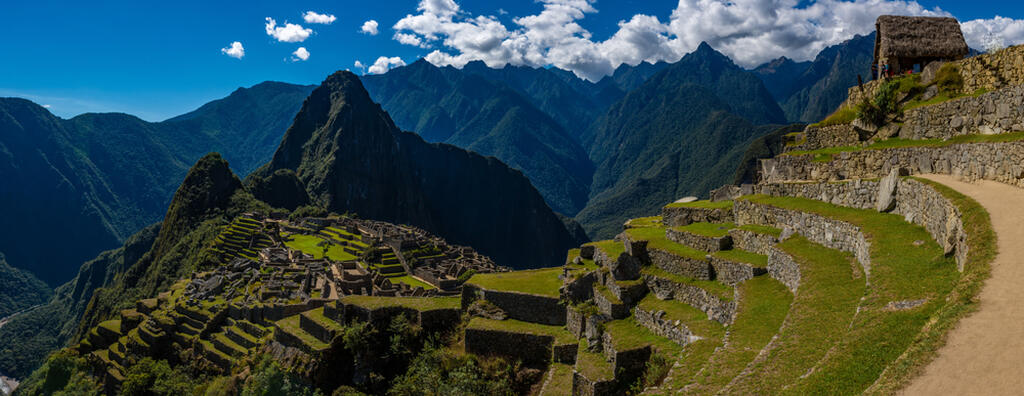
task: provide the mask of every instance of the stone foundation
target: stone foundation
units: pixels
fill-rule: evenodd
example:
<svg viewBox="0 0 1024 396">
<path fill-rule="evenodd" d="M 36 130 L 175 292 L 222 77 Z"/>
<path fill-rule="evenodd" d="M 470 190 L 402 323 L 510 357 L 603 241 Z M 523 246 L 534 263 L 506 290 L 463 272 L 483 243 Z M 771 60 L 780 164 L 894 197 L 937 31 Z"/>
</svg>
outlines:
<svg viewBox="0 0 1024 396">
<path fill-rule="evenodd" d="M 637 306 L 634 310 L 634 317 L 637 322 L 655 334 L 671 340 L 682 346 L 688 345 L 693 334 L 686 325 L 677 321 L 672 321 L 665 319 L 665 311 L 646 311 Z"/>
<path fill-rule="evenodd" d="M 870 246 L 861 230 L 852 224 L 811 213 L 783 209 L 739 199 L 735 204 L 736 222 L 741 225 L 750 224 L 768 225 L 779 228 L 787 227 L 802 235 L 808 239 L 829 248 L 852 253 L 863 268 L 866 275 L 870 276 L 871 263 Z"/>
<path fill-rule="evenodd" d="M 666 232 L 666 238 L 674 242 L 700 250 L 707 252 L 716 252 L 722 250 L 729 250 L 732 246 L 731 236 L 727 235 L 720 237 L 711 237 L 669 228 Z"/>
<path fill-rule="evenodd" d="M 698 208 L 676 207 L 669 207 L 667 206 L 662 209 L 662 221 L 664 225 L 668 227 L 688 225 L 697 222 L 706 222 L 717 223 L 724 222 L 731 218 L 731 209 L 716 209 Z"/>
<path fill-rule="evenodd" d="M 732 322 L 737 310 L 737 303 L 733 301 L 726 301 L 713 295 L 705 290 L 695 286 L 674 282 L 670 280 L 651 275 L 644 275 L 645 282 L 656 297 L 663 300 L 672 299 L 685 303 L 708 314 L 709 319 L 714 320 L 726 325 Z"/>
</svg>

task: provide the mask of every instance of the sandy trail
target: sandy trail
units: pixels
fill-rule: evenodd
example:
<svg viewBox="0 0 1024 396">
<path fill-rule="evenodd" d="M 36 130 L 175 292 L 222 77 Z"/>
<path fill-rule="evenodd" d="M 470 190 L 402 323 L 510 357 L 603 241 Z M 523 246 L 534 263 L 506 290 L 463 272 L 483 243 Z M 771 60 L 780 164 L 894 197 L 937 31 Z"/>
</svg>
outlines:
<svg viewBox="0 0 1024 396">
<path fill-rule="evenodd" d="M 999 252 L 992 265 L 992 277 L 986 281 L 980 293 L 980 305 L 978 311 L 963 319 L 949 335 L 947 344 L 939 350 L 937 358 L 927 366 L 921 376 L 913 380 L 903 393 L 910 395 L 1024 395 L 1024 189 L 990 181 L 962 182 L 949 175 L 926 175 L 924 177 L 944 184 L 976 200 L 989 212 L 997 240 Z"/>
</svg>

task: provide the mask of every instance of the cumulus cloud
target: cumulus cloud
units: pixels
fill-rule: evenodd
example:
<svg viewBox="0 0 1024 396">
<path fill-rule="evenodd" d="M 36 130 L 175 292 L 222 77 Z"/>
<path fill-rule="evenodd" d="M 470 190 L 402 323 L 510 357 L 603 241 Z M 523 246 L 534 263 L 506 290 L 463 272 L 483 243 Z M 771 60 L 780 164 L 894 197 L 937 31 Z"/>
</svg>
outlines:
<svg viewBox="0 0 1024 396">
<path fill-rule="evenodd" d="M 387 57 L 381 56 L 375 61 L 373 65 L 369 66 L 368 71 L 371 74 L 381 74 L 385 73 L 391 69 L 397 67 L 404 66 L 407 64 L 399 57 Z M 357 61 L 356 67 L 362 67 L 361 63 Z"/>
<path fill-rule="evenodd" d="M 377 35 L 379 31 L 378 29 L 379 23 L 375 20 L 369 20 L 364 22 L 361 28 L 361 32 L 365 34 L 373 35 Z"/>
<path fill-rule="evenodd" d="M 940 8 L 927 8 L 912 0 L 819 0 L 809 3 L 799 0 L 680 0 L 667 21 L 641 13 L 620 21 L 616 33 L 603 41 L 594 40 L 591 33 L 577 23 L 588 14 L 597 12 L 595 0 L 539 0 L 543 9 L 537 14 L 513 18 L 511 27 L 490 16 L 474 16 L 465 11 L 453 0 L 420 0 L 416 14 L 409 14 L 394 25 L 394 40 L 404 44 L 435 49 L 425 57 L 433 64 L 461 66 L 470 61 L 481 60 L 494 68 L 508 64 L 538 67 L 551 65 L 573 71 L 581 77 L 596 81 L 622 64 L 634 65 L 641 62 L 675 61 L 704 42 L 729 56 L 741 66 L 752 67 L 780 56 L 801 60 L 811 59 L 825 47 L 840 43 L 858 34 L 867 34 L 874 30 L 874 20 L 882 14 L 941 16 L 951 15 Z M 964 22 L 964 32 L 971 47 L 982 48 L 1024 42 L 1024 21 L 997 17 L 992 19 Z"/>
<path fill-rule="evenodd" d="M 245 55 L 245 51 L 243 45 L 238 41 L 234 41 L 227 47 L 221 49 L 222 53 L 226 55 L 237 59 L 241 59 Z"/>
<path fill-rule="evenodd" d="M 366 67 L 361 61 L 357 60 L 354 63 L 354 67 L 365 71 Z"/>
<path fill-rule="evenodd" d="M 980 19 L 965 22 L 961 24 L 966 41 L 971 48 L 988 51 L 998 50 L 1007 46 L 1024 43 L 1024 20 L 1017 20 L 1000 16 L 996 16 L 991 19 Z"/>
<path fill-rule="evenodd" d="M 319 14 L 313 11 L 307 11 L 303 16 L 305 23 L 324 24 L 329 24 L 333 23 L 336 19 L 335 15 L 325 14 Z"/>
<path fill-rule="evenodd" d="M 310 55 L 309 51 L 304 47 L 300 47 L 292 53 L 293 56 L 292 61 L 305 61 L 309 59 Z"/>
<path fill-rule="evenodd" d="M 285 22 L 284 26 L 277 26 L 276 22 L 273 18 L 267 17 L 265 27 L 266 34 L 281 42 L 300 42 L 304 41 L 313 33 L 313 29 L 305 28 L 300 25 Z"/>
</svg>

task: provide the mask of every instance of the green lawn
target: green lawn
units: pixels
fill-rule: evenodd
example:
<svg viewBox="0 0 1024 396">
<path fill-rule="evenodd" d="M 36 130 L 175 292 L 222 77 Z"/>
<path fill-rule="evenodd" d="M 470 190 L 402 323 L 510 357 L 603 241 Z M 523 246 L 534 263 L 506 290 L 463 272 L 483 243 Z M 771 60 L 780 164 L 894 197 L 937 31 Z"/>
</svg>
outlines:
<svg viewBox="0 0 1024 396">
<path fill-rule="evenodd" d="M 400 275 L 402 276 L 388 277 L 391 282 L 395 283 L 395 282 L 407 284 L 413 288 L 417 287 L 421 287 L 427 290 L 432 290 L 437 288 L 432 285 L 415 278 L 410 275 Z"/>
<path fill-rule="evenodd" d="M 320 307 L 303 313 L 302 314 L 313 320 L 328 329 L 336 330 L 340 331 L 345 328 L 333 319 L 327 318 L 324 314 L 324 308 Z"/>
<path fill-rule="evenodd" d="M 525 322 L 511 319 L 501 320 L 495 320 L 479 317 L 473 317 L 467 325 L 467 329 L 502 331 L 551 336 L 555 338 L 555 345 L 575 344 L 579 341 L 562 326 L 547 325 Z"/>
<path fill-rule="evenodd" d="M 597 249 L 601 250 L 610 258 L 614 260 L 618 258 L 621 254 L 625 252 L 625 248 L 622 243 L 614 240 L 603 240 L 605 241 L 591 242 L 586 245 L 593 245 Z"/>
<path fill-rule="evenodd" d="M 778 332 L 789 310 L 793 297 L 786 286 L 767 276 L 761 276 L 746 281 L 739 286 L 741 298 L 736 319 L 729 327 L 729 344 L 713 354 L 707 367 L 700 376 L 694 378 L 695 385 L 688 391 L 699 394 L 712 394 L 723 388 L 750 363 Z"/>
<path fill-rule="evenodd" d="M 945 147 L 958 144 L 983 143 L 1004 143 L 1024 140 L 1024 131 L 991 135 L 974 134 L 957 136 L 947 140 L 937 139 L 923 139 L 917 140 L 894 138 L 878 141 L 866 146 L 848 146 L 832 147 L 815 150 L 808 150 L 794 151 L 782 154 L 791 156 L 812 155 L 824 162 L 831 161 L 833 155 L 845 152 L 854 152 L 866 150 L 877 150 L 912 147 Z"/>
<path fill-rule="evenodd" d="M 301 329 L 299 323 L 300 320 L 299 315 L 293 315 L 291 316 L 275 322 L 278 327 L 288 333 L 297 337 L 304 343 L 309 346 L 314 350 L 322 350 L 327 348 L 330 346 Z"/>
<path fill-rule="evenodd" d="M 674 342 L 655 334 L 645 327 L 638 324 L 632 316 L 624 319 L 606 322 L 604 326 L 605 332 L 611 335 L 613 345 L 616 351 L 630 350 L 647 346 L 672 354 L 679 352 L 682 348 Z"/>
<path fill-rule="evenodd" d="M 730 261 L 749 264 L 755 267 L 763 268 L 767 267 L 768 256 L 737 249 L 719 251 L 712 254 L 713 256 Z"/>
<path fill-rule="evenodd" d="M 666 229 L 663 227 L 648 227 L 646 228 L 637 228 L 629 229 L 625 231 L 627 235 L 631 240 L 640 241 L 648 241 L 648 249 L 658 249 L 681 257 L 685 257 L 697 260 L 705 260 L 708 253 L 667 239 L 666 234 Z"/>
<path fill-rule="evenodd" d="M 571 396 L 573 385 L 573 366 L 562 363 L 551 363 L 549 371 L 546 377 L 547 379 L 540 396 Z"/>
<path fill-rule="evenodd" d="M 732 201 L 725 201 L 711 202 L 709 199 L 685 203 L 671 203 L 665 206 L 667 208 L 689 208 L 712 209 L 730 209 L 734 206 Z"/>
<path fill-rule="evenodd" d="M 753 232 L 755 233 L 769 235 L 777 237 L 781 236 L 782 230 L 777 228 L 768 226 L 753 224 L 749 224 L 738 227 L 738 229 Z"/>
<path fill-rule="evenodd" d="M 661 216 L 650 216 L 652 217 L 635 218 L 627 221 L 626 226 L 634 228 L 653 227 L 662 227 L 663 225 Z"/>
<path fill-rule="evenodd" d="M 285 242 L 286 246 L 292 249 L 298 250 L 311 255 L 318 259 L 324 258 L 324 250 L 322 246 L 318 246 L 324 239 L 317 236 L 301 234 L 293 234 L 290 241 Z M 334 261 L 344 261 L 355 260 L 357 257 L 346 252 L 342 246 L 331 243 L 328 245 L 327 258 Z"/>
<path fill-rule="evenodd" d="M 485 289 L 516 292 L 555 297 L 559 297 L 559 289 L 562 285 L 562 281 L 558 276 L 563 272 L 562 267 L 555 267 L 533 270 L 528 270 L 498 273 L 477 274 L 470 278 L 468 283 L 481 287 Z"/>
<path fill-rule="evenodd" d="M 460 297 L 387 297 L 371 296 L 352 295 L 343 297 L 339 300 L 344 304 L 352 304 L 371 309 L 390 307 L 404 307 L 424 311 L 440 309 L 459 309 L 461 306 Z"/>
<path fill-rule="evenodd" d="M 860 393 L 873 384 L 885 369 L 913 345 L 959 279 L 954 259 L 946 256 L 923 227 L 906 223 L 901 216 L 873 211 L 840 207 L 818 201 L 788 197 L 751 196 L 745 199 L 786 209 L 805 211 L 848 222 L 860 227 L 871 244 L 871 286 L 866 295 L 856 291 L 849 299 L 864 295 L 860 311 L 851 322 L 834 331 L 829 339 L 809 342 L 808 337 L 829 334 L 826 327 L 843 319 L 823 320 L 824 312 L 816 315 L 795 347 L 786 349 L 795 355 L 770 360 L 793 365 L 802 362 L 815 362 L 780 373 L 781 368 L 764 371 L 773 375 L 754 376 L 761 380 L 747 390 L 768 391 L 787 385 L 785 393 L 810 394 Z M 918 308 L 902 311 L 891 311 L 883 308 L 892 301 L 911 300 L 927 297 L 927 302 Z M 842 300 L 828 298 L 827 312 L 838 312 Z M 802 281 L 798 298 L 805 294 L 805 286 L 818 287 L 820 282 Z M 814 371 L 805 378 L 796 380 L 812 367 Z M 850 301 L 846 311 L 856 307 L 857 301 Z M 852 266 L 843 269 L 845 274 L 855 273 Z M 835 284 L 828 293 L 834 293 L 841 289 Z M 818 359 L 808 358 L 807 354 L 824 357 Z M 921 246 L 915 246 L 915 241 L 926 241 Z M 823 354 L 824 348 L 830 348 L 827 355 Z"/>
<path fill-rule="evenodd" d="M 728 235 L 729 230 L 736 227 L 736 225 L 732 223 L 713 223 L 698 222 L 683 226 L 672 227 L 674 230 L 686 232 L 697 235 L 715 238 L 719 238 Z"/>
<path fill-rule="evenodd" d="M 612 364 L 606 361 L 602 353 L 591 352 L 587 350 L 587 343 L 585 339 L 581 341 L 577 354 L 577 358 L 575 366 L 576 370 L 592 381 L 610 380 L 614 378 L 615 373 Z"/>
</svg>

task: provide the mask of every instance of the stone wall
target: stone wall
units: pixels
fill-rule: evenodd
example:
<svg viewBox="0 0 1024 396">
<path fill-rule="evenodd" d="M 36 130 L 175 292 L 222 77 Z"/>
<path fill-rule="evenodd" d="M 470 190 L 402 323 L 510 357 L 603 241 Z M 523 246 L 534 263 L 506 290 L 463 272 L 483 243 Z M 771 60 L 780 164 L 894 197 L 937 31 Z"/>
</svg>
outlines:
<svg viewBox="0 0 1024 396">
<path fill-rule="evenodd" d="M 774 244 L 778 243 L 778 238 L 773 235 L 763 234 L 738 228 L 734 228 L 729 231 L 733 241 L 734 248 L 763 255 L 769 255 Z"/>
<path fill-rule="evenodd" d="M 1016 85 L 1024 84 L 1024 46 L 1015 46 L 990 54 L 985 54 L 956 62 L 961 66 L 961 74 L 964 80 L 963 92 L 968 94 L 980 89 L 996 89 Z"/>
<path fill-rule="evenodd" d="M 637 323 L 643 326 L 658 335 L 671 340 L 682 346 L 684 346 L 690 343 L 692 333 L 685 324 L 678 321 L 669 320 L 665 318 L 665 311 L 647 311 L 638 306 L 634 310 L 634 317 Z"/>
<path fill-rule="evenodd" d="M 598 381 L 590 379 L 580 372 L 575 371 L 573 375 L 573 396 L 595 396 L 614 395 L 618 384 L 613 379 L 611 380 Z"/>
<path fill-rule="evenodd" d="M 671 280 L 651 275 L 645 274 L 644 279 L 650 289 L 657 298 L 664 300 L 671 299 L 685 303 L 708 314 L 709 319 L 714 320 L 726 325 L 732 322 L 737 310 L 737 301 L 728 301 L 715 296 L 703 289 L 695 286 L 675 282 Z"/>
<path fill-rule="evenodd" d="M 900 179 L 897 184 L 895 197 L 896 205 L 891 213 L 901 215 L 907 221 L 924 227 L 947 254 L 954 253 L 958 268 L 962 271 L 967 258 L 968 247 L 966 234 L 959 209 L 931 186 L 912 179 Z M 832 183 L 791 183 L 758 185 L 758 193 L 776 196 L 786 196 L 799 197 L 817 200 L 841 206 L 863 209 L 875 209 L 879 188 L 879 181 L 853 180 L 848 182 Z"/>
<path fill-rule="evenodd" d="M 801 278 L 801 273 L 799 265 L 790 255 L 775 247 L 771 247 L 768 256 L 768 265 L 767 269 L 769 276 L 777 280 L 787 286 L 792 293 L 796 294 L 800 284 Z"/>
<path fill-rule="evenodd" d="M 1024 131 L 1024 86 L 1017 85 L 990 92 L 977 97 L 965 97 L 951 100 L 933 105 L 916 108 L 905 112 L 903 125 L 899 130 L 899 137 L 907 139 L 948 139 L 955 136 L 971 134 L 996 134 L 1019 131 Z"/>
<path fill-rule="evenodd" d="M 765 269 L 756 267 L 746 263 L 737 262 L 720 258 L 711 255 L 711 263 L 714 269 L 716 280 L 722 283 L 733 286 L 756 276 L 766 273 Z"/>
<path fill-rule="evenodd" d="M 486 300 L 505 311 L 511 318 L 527 322 L 561 326 L 565 325 L 566 315 L 566 309 L 564 304 L 560 302 L 558 298 L 514 292 L 489 290 L 481 288 L 477 285 L 467 284 L 463 286 L 462 304 L 464 309 L 474 300 L 480 298 Z"/>
<path fill-rule="evenodd" d="M 737 225 L 754 224 L 767 225 L 782 228 L 789 228 L 814 242 L 829 248 L 852 253 L 860 264 L 870 279 L 871 260 L 870 255 L 870 245 L 858 227 L 845 222 L 810 213 L 778 208 L 745 200 L 737 200 L 734 204 Z"/>
<path fill-rule="evenodd" d="M 937 173 L 961 176 L 968 180 L 986 179 L 1024 188 L 1024 141 L 1017 142 L 960 144 L 943 147 L 911 147 L 876 150 L 865 150 L 835 154 L 830 161 L 816 161 L 809 155 L 790 156 L 784 155 L 762 161 L 764 182 L 773 183 L 792 181 L 831 181 L 860 178 L 867 179 L 885 177 L 894 166 L 908 170 L 911 174 L 926 173 Z"/>
<path fill-rule="evenodd" d="M 687 257 L 680 256 L 657 249 L 649 249 L 648 251 L 652 264 L 670 273 L 702 280 L 711 280 L 713 277 L 712 267 L 708 260 L 699 260 Z"/>
<path fill-rule="evenodd" d="M 662 220 L 663 224 L 669 227 L 688 225 L 695 222 L 704 222 L 719 223 L 731 218 L 731 209 L 717 209 L 699 208 L 677 207 L 666 206 L 662 210 Z"/>
<path fill-rule="evenodd" d="M 823 127 L 813 126 L 808 126 L 801 134 L 802 138 L 799 144 L 788 145 L 784 148 L 784 152 L 788 152 L 800 150 L 814 150 L 829 147 L 851 146 L 860 144 L 860 137 L 852 125 L 848 124 L 843 124 Z"/>
<path fill-rule="evenodd" d="M 727 250 L 731 248 L 732 244 L 731 238 L 727 235 L 720 237 L 715 237 L 700 235 L 684 231 L 677 230 L 669 227 L 666 232 L 666 238 L 674 242 L 700 250 L 707 252 L 716 252 L 722 250 Z"/>
<path fill-rule="evenodd" d="M 527 364 L 548 364 L 552 358 L 552 348 L 554 341 L 554 337 L 546 335 L 538 335 L 506 331 L 466 328 L 465 333 L 465 349 L 467 353 L 484 356 L 494 356 L 509 357 L 515 360 L 521 360 Z"/>
<path fill-rule="evenodd" d="M 856 107 L 855 106 L 859 103 L 865 100 L 873 100 L 877 94 L 878 91 L 885 82 L 886 80 L 881 79 L 869 81 L 864 83 L 862 90 L 860 86 L 855 86 L 848 88 L 848 95 L 846 100 L 840 105 L 839 109 Z M 866 78 L 870 78 L 870 76 L 863 76 Z"/>
</svg>

